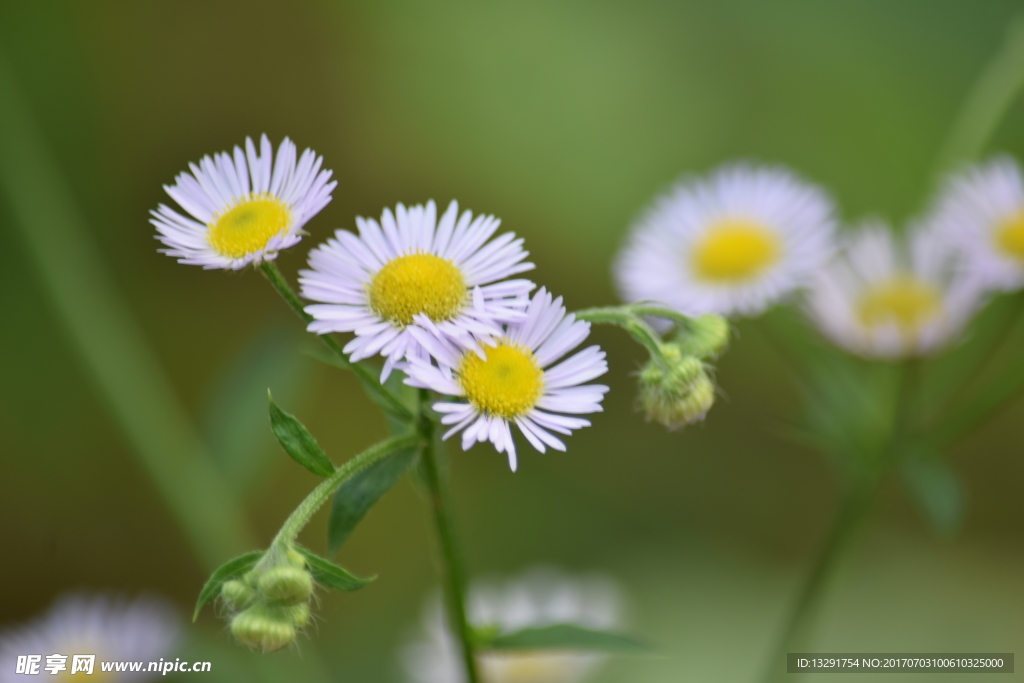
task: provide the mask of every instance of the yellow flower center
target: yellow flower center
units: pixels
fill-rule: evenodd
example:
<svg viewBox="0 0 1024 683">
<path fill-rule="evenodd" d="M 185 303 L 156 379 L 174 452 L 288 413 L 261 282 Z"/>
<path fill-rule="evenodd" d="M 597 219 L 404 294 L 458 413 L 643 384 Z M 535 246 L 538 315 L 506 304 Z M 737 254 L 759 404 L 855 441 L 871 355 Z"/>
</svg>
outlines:
<svg viewBox="0 0 1024 683">
<path fill-rule="evenodd" d="M 942 312 L 942 299 L 941 294 L 936 287 L 911 275 L 899 275 L 866 290 L 858 304 L 857 311 L 861 322 L 868 328 L 872 328 L 895 324 L 905 333 L 915 333 L 928 321 Z"/>
<path fill-rule="evenodd" d="M 758 222 L 746 219 L 724 219 L 714 223 L 698 241 L 692 254 L 692 265 L 698 276 L 707 280 L 722 282 L 734 282 L 753 278 L 778 260 L 781 255 L 781 244 L 777 233 Z"/>
<path fill-rule="evenodd" d="M 283 202 L 272 196 L 253 194 L 217 217 L 208 225 L 209 229 L 207 236 L 208 242 L 219 254 L 232 258 L 241 258 L 258 252 L 264 248 L 270 240 L 289 227 L 292 221 L 292 215 L 289 209 Z"/>
<path fill-rule="evenodd" d="M 484 347 L 485 360 L 474 353 L 466 353 L 458 370 L 458 380 L 471 405 L 483 413 L 508 419 L 523 415 L 530 411 L 541 397 L 543 390 L 543 371 L 533 353 L 525 347 L 504 340 L 494 347 Z"/>
<path fill-rule="evenodd" d="M 995 235 L 997 246 L 1013 258 L 1024 261 L 1024 208 L 1012 216 L 1004 220 L 998 228 Z"/>
<path fill-rule="evenodd" d="M 526 651 L 506 654 L 488 654 L 481 657 L 480 662 L 484 680 L 488 683 L 563 683 L 571 679 L 577 664 L 574 657 L 559 653 Z"/>
<path fill-rule="evenodd" d="M 429 253 L 414 253 L 399 257 L 387 263 L 373 278 L 368 288 L 371 309 L 386 320 L 402 325 L 412 324 L 415 315 L 424 314 L 435 322 L 452 319 L 461 311 L 467 299 L 467 288 L 462 273 L 451 261 Z"/>
</svg>

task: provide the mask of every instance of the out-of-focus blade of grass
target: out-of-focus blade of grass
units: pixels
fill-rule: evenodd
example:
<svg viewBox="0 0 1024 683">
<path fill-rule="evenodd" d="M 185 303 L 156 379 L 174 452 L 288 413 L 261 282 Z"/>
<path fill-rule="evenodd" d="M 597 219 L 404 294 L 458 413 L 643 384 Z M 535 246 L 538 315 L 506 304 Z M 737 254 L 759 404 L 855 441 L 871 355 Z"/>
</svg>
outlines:
<svg viewBox="0 0 1024 683">
<path fill-rule="evenodd" d="M 935 180 L 960 163 L 973 160 L 980 152 L 1024 84 L 1024 16 L 1020 16 L 1010 24 L 1003 44 L 974 85 L 958 114 L 946 142 L 941 151 L 935 169 Z"/>
<path fill-rule="evenodd" d="M 104 270 L 101 257 L 61 175 L 6 60 L 0 54 L 0 189 L 6 196 L 15 217 L 15 229 L 19 230 L 43 284 L 76 352 L 80 355 L 130 444 L 175 515 L 199 557 L 210 570 L 229 557 L 251 548 L 249 535 L 232 492 L 213 463 L 135 321 Z"/>
<path fill-rule="evenodd" d="M 272 390 L 274 396 L 284 405 L 294 405 L 298 402 L 302 387 L 309 375 L 310 362 L 299 350 L 299 338 L 285 328 L 273 328 L 258 337 L 245 349 L 231 360 L 211 384 L 203 413 L 203 431 L 213 457 L 238 495 L 244 496 L 280 455 L 280 449 L 271 431 L 267 415 L 267 389 Z"/>
</svg>

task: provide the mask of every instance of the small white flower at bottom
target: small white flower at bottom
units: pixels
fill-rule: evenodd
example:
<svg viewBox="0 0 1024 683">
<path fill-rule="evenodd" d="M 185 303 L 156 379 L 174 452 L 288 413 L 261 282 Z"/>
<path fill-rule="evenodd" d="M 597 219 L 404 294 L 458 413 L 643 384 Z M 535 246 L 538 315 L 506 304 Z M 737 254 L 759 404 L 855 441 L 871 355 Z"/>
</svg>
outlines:
<svg viewBox="0 0 1024 683">
<path fill-rule="evenodd" d="M 93 675 L 105 681 L 126 680 L 142 680 L 154 676 L 146 674 L 147 663 L 171 657 L 178 639 L 179 621 L 174 609 L 166 602 L 153 598 L 139 598 L 133 601 L 107 595 L 70 594 L 59 599 L 45 614 L 26 624 L 0 633 L 0 683 L 13 683 L 26 680 L 23 674 L 15 674 L 18 656 L 42 655 L 40 671 L 48 680 L 52 674 L 43 671 L 50 655 L 67 656 L 66 662 L 55 658 L 55 664 L 66 667 L 60 674 L 72 675 L 75 655 L 95 655 Z M 100 662 L 145 662 L 141 673 L 117 672 L 100 672 Z"/>
<path fill-rule="evenodd" d="M 955 340 L 982 302 L 982 289 L 977 280 L 958 268 L 958 254 L 936 234 L 934 227 L 920 226 L 909 229 L 904 245 L 884 223 L 868 223 L 850 238 L 839 256 L 817 276 L 809 289 L 806 310 L 822 333 L 844 349 L 866 357 L 897 358 L 925 354 Z"/>
<path fill-rule="evenodd" d="M 301 228 L 330 202 L 336 182 L 329 182 L 332 172 L 321 168 L 323 159 L 307 148 L 297 159 L 296 146 L 287 137 L 280 143 L 275 161 L 269 140 L 264 134 L 260 141 L 260 153 L 250 137 L 245 140 L 245 151 L 236 146 L 232 154 L 223 152 L 190 165 L 191 173 L 179 173 L 174 186 L 164 186 L 165 191 L 190 215 L 186 216 L 162 204 L 152 214 L 151 222 L 159 233 L 157 238 L 167 247 L 162 252 L 175 257 L 183 264 L 200 265 L 207 269 L 240 269 L 251 263 L 257 264 L 276 258 L 277 252 L 301 241 Z"/>
<path fill-rule="evenodd" d="M 967 267 L 993 289 L 1011 291 L 1024 287 L 1024 177 L 1019 166 L 1011 157 L 1002 156 L 952 175 L 946 181 L 944 190 L 938 199 L 931 220 L 941 235 L 965 255 Z"/>
<path fill-rule="evenodd" d="M 503 633 L 558 624 L 570 624 L 596 630 L 617 630 L 621 625 L 622 616 L 621 597 L 616 586 L 611 580 L 598 576 L 574 577 L 550 568 L 536 568 L 512 580 L 478 582 L 471 587 L 467 607 L 471 621 L 475 626 L 496 628 Z M 580 683 L 606 659 L 603 655 L 557 651 L 523 651 L 504 654 L 492 652 L 478 654 L 478 666 L 484 683 Z M 410 683 L 466 683 L 458 644 L 448 628 L 439 595 L 427 602 L 419 632 L 401 652 L 403 668 Z"/>
<path fill-rule="evenodd" d="M 507 325 L 503 334 L 493 346 L 485 346 L 475 351 L 459 350 L 439 335 L 431 335 L 424 329 L 414 329 L 418 339 L 438 362 L 438 367 L 423 359 L 411 358 L 406 370 L 409 376 L 406 383 L 450 396 L 464 397 L 467 402 L 438 402 L 432 408 L 443 414 L 442 424 L 454 425 L 444 436 L 445 440 L 461 430 L 464 451 L 477 442 L 491 441 L 499 453 L 507 453 L 511 470 L 517 470 L 517 458 L 511 430 L 513 422 L 534 448 L 544 453 L 547 446 L 564 452 L 565 444 L 550 432 L 568 435 L 574 430 L 589 426 L 589 420 L 565 415 L 600 412 L 607 386 L 583 384 L 608 372 L 604 352 L 597 346 L 588 347 L 556 365 L 552 365 L 589 336 L 590 324 L 567 314 L 561 297 L 555 298 L 542 287 L 530 301 L 523 321 Z M 429 329 L 429 320 L 423 320 L 423 326 Z"/>
</svg>

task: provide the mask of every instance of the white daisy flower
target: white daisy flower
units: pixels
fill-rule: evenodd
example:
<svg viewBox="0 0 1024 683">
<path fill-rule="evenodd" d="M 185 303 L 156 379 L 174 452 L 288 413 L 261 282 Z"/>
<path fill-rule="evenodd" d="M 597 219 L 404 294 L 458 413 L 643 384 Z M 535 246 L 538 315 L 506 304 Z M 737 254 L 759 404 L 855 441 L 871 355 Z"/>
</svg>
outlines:
<svg viewBox="0 0 1024 683">
<path fill-rule="evenodd" d="M 299 273 L 303 297 L 320 303 L 305 308 L 315 320 L 307 327 L 312 333 L 354 332 L 356 336 L 344 348 L 354 362 L 380 353 L 385 359 L 382 382 L 395 365 L 407 357 L 427 358 L 418 333 L 428 330 L 460 348 L 475 350 L 501 332 L 500 323 L 521 320 L 533 283 L 525 279 L 505 280 L 513 275 L 532 269 L 535 265 L 523 261 L 529 253 L 522 249 L 523 240 L 508 232 L 488 242 L 501 223 L 494 216 L 474 216 L 467 210 L 460 215 L 454 200 L 438 221 L 433 200 L 422 206 L 397 206 L 395 213 L 385 208 L 380 223 L 372 219 L 356 218 L 359 236 L 343 230 L 309 254 L 310 269 Z"/>
<path fill-rule="evenodd" d="M 247 265 L 275 259 L 277 252 L 300 242 L 304 224 L 329 203 L 337 182 L 329 182 L 332 172 L 321 168 L 323 159 L 307 148 L 297 160 L 295 146 L 287 137 L 280 143 L 275 163 L 269 139 L 265 135 L 261 137 L 259 155 L 251 138 L 245 140 L 245 151 L 236 146 L 232 154 L 224 152 L 189 165 L 191 173 L 179 173 L 174 186 L 164 186 L 165 190 L 190 217 L 161 204 L 150 221 L 158 229 L 158 239 L 169 248 L 160 251 L 178 258 L 180 263 L 202 266 L 207 269 L 240 269 Z"/>
<path fill-rule="evenodd" d="M 626 301 L 659 301 L 686 315 L 713 313 L 724 315 L 755 315 L 805 283 L 809 275 L 831 256 L 834 226 L 832 202 L 821 189 L 807 183 L 782 168 L 735 165 L 721 168 L 706 179 L 684 179 L 640 217 L 614 268 L 621 294 Z"/>
<path fill-rule="evenodd" d="M 589 420 L 563 415 L 600 412 L 607 386 L 582 384 L 607 372 L 606 354 L 597 346 L 592 346 L 555 365 L 558 360 L 585 340 L 589 334 L 590 324 L 567 314 L 561 297 L 554 298 L 542 287 L 530 301 L 524 320 L 509 324 L 495 344 L 476 351 L 458 349 L 438 336 L 431 337 L 421 330 L 416 334 L 432 356 L 437 359 L 439 367 L 422 358 L 413 358 L 405 370 L 409 375 L 408 384 L 431 389 L 445 395 L 465 398 L 466 402 L 438 402 L 432 407 L 443 415 L 441 423 L 454 426 L 444 435 L 445 439 L 462 430 L 462 446 L 465 451 L 477 442 L 491 441 L 498 451 L 507 453 L 511 470 L 516 471 L 518 461 L 510 427 L 513 422 L 537 451 L 544 452 L 547 446 L 564 452 L 565 444 L 550 432 L 565 434 L 590 425 Z"/>
<path fill-rule="evenodd" d="M 39 673 L 49 680 L 58 672 L 61 678 L 72 675 L 74 655 L 95 655 L 92 675 L 105 681 L 147 679 L 156 675 L 145 671 L 149 662 L 171 657 L 178 639 L 179 621 L 172 607 L 163 601 L 151 598 L 142 598 L 131 601 L 106 595 L 71 594 L 59 599 L 45 614 L 26 624 L 0 633 L 0 683 L 14 683 L 25 680 L 24 674 L 15 674 L 18 656 L 41 655 Z M 142 673 L 119 672 L 101 672 L 101 662 L 145 662 Z M 56 656 L 53 664 L 65 666 L 64 670 L 45 671 L 52 655 L 67 656 L 66 662 Z"/>
<path fill-rule="evenodd" d="M 885 224 L 874 222 L 867 224 L 848 240 L 840 255 L 817 275 L 809 291 L 806 310 L 822 332 L 839 346 L 857 354 L 869 357 L 894 358 L 924 354 L 954 340 L 981 304 L 981 288 L 973 278 L 958 268 L 957 255 L 937 234 L 934 226 L 915 226 L 908 231 L 905 244 Z"/>
<path fill-rule="evenodd" d="M 968 268 L 984 278 L 993 289 L 1014 290 L 1024 287 L 1024 178 L 1018 165 L 1013 159 L 1004 156 L 970 168 L 947 179 L 944 191 L 938 200 L 932 219 L 944 236 L 965 255 Z"/>
<path fill-rule="evenodd" d="M 477 583 L 471 587 L 467 607 L 471 622 L 480 627 L 493 627 L 505 632 L 557 624 L 571 624 L 597 630 L 614 630 L 621 626 L 621 599 L 615 584 L 601 576 L 573 577 L 551 569 L 535 569 L 514 580 Z M 481 652 L 478 656 L 478 665 L 484 683 L 580 683 L 606 658 L 599 654 L 536 650 L 511 652 Z M 419 633 L 403 650 L 401 660 L 409 683 L 466 683 L 458 644 L 448 628 L 439 595 L 427 602 Z"/>
</svg>

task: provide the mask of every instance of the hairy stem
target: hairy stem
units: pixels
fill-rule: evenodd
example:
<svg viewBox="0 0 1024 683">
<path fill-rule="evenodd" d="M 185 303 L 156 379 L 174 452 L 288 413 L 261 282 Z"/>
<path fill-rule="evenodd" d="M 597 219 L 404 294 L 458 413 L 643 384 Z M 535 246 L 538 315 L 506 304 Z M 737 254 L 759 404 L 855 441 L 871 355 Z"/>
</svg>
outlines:
<svg viewBox="0 0 1024 683">
<path fill-rule="evenodd" d="M 415 447 L 421 439 L 419 434 L 389 439 L 376 444 L 352 458 L 336 469 L 334 473 L 322 481 L 300 504 L 287 519 L 272 542 L 272 547 L 285 548 L 292 544 L 300 532 L 315 514 L 330 498 L 343 483 L 361 471 L 388 456 L 398 451 Z"/>
<path fill-rule="evenodd" d="M 434 422 L 424 417 L 420 422 L 420 433 L 425 442 L 423 452 L 423 467 L 441 553 L 450 625 L 461 643 L 461 652 L 469 683 L 479 683 L 480 679 L 477 667 L 473 634 L 466 614 L 466 580 L 454 528 L 454 523 L 445 479 L 439 463 Z M 428 403 L 428 394 L 424 390 L 421 399 L 421 412 L 426 412 Z"/>
<path fill-rule="evenodd" d="M 665 369 L 670 368 L 670 362 L 666 358 L 661 348 L 662 340 L 659 334 L 646 322 L 633 311 L 631 306 L 622 306 L 618 307 L 606 307 L 586 309 L 574 312 L 576 319 L 596 324 L 610 324 L 621 328 L 628 332 L 637 342 L 646 348 L 654 359 Z"/>
<path fill-rule="evenodd" d="M 354 372 L 363 388 L 375 402 L 394 416 L 406 421 L 411 421 L 414 416 L 407 406 L 389 390 L 380 383 L 376 372 L 363 363 L 351 363 L 339 342 L 330 334 L 316 335 L 334 353 L 338 365 Z M 260 269 L 274 288 L 299 317 L 308 324 L 314 319 L 305 311 L 303 302 L 291 287 L 273 261 L 266 261 L 260 265 Z"/>
</svg>

